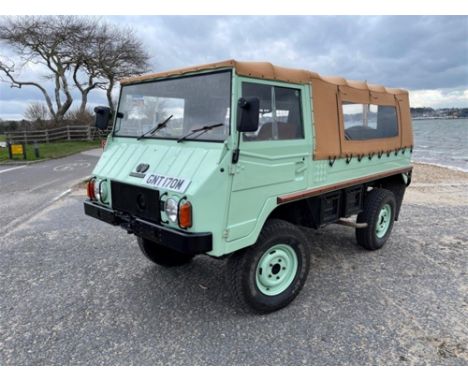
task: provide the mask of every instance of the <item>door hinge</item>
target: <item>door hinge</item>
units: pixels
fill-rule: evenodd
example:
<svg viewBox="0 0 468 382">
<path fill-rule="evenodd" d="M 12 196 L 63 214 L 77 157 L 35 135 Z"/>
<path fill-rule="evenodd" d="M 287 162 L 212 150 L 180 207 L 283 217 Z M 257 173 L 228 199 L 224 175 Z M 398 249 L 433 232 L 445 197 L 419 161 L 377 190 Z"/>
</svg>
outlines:
<svg viewBox="0 0 468 382">
<path fill-rule="evenodd" d="M 240 152 L 239 148 L 237 148 L 233 150 L 232 159 L 232 164 L 237 164 L 239 159 Z"/>
</svg>

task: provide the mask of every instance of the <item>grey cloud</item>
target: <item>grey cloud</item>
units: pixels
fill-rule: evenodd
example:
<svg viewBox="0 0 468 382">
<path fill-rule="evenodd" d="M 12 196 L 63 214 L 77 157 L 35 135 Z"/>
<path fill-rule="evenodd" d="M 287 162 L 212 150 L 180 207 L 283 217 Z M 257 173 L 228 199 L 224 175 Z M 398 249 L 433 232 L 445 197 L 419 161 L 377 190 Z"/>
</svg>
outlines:
<svg viewBox="0 0 468 382">
<path fill-rule="evenodd" d="M 324 75 L 339 75 L 350 79 L 363 80 L 391 87 L 400 87 L 412 90 L 431 89 L 443 89 L 446 93 L 458 88 L 461 92 L 468 89 L 468 16 L 272 16 L 114 16 L 105 18 L 114 23 L 132 27 L 140 37 L 149 53 L 154 71 L 160 71 L 232 58 L 243 60 L 263 60 L 284 66 L 308 69 Z M 0 116 L 5 115 L 6 102 L 16 100 L 26 102 L 33 100 L 42 100 L 41 94 L 33 88 L 10 89 L 8 85 L 0 84 Z M 91 93 L 91 104 L 106 103 L 103 95 L 97 91 Z M 7 53 L 6 47 L 0 47 L 0 56 Z M 76 93 L 76 104 L 80 100 Z"/>
<path fill-rule="evenodd" d="M 31 87 L 25 86 L 20 89 L 10 87 L 10 85 L 6 83 L 0 83 L 0 101 L 16 100 L 20 98 L 23 99 L 41 99 L 40 91 Z"/>
<path fill-rule="evenodd" d="M 464 17 L 362 16 L 309 16 L 299 17 L 293 16 L 203 17 L 181 16 L 147 18 L 125 18 L 127 23 L 132 23 L 152 53 L 155 71 L 228 58 L 246 59 L 271 61 L 280 65 L 305 68 L 327 75 L 339 75 L 349 78 L 413 89 L 446 88 L 468 85 L 468 18 Z"/>
</svg>

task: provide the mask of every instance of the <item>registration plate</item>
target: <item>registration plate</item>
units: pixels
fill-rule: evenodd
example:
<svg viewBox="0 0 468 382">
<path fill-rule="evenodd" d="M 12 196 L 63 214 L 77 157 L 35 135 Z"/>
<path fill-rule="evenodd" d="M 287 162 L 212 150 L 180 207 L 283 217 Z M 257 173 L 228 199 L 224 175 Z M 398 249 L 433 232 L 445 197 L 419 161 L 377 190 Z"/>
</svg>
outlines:
<svg viewBox="0 0 468 382">
<path fill-rule="evenodd" d="M 180 193 L 184 193 L 187 189 L 191 182 L 192 181 L 182 178 L 176 177 L 158 174 L 146 174 L 143 180 L 144 184 L 158 189 L 162 189 L 179 192 Z"/>
</svg>

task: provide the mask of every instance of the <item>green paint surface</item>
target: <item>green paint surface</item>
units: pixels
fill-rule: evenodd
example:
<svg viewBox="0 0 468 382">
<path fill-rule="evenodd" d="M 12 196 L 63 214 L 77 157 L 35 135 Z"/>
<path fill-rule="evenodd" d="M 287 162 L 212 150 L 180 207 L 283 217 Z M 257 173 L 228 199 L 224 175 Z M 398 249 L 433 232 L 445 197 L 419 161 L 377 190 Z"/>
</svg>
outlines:
<svg viewBox="0 0 468 382">
<path fill-rule="evenodd" d="M 147 139 L 138 141 L 134 138 L 119 138 L 110 136 L 103 154 L 93 173 L 99 178 L 124 182 L 145 187 L 142 179 L 129 176 L 139 163 L 148 163 L 151 168 L 147 171 L 191 180 L 190 185 L 184 194 L 168 191 L 168 196 L 176 199 L 186 196 L 193 206 L 193 225 L 189 232 L 213 232 L 213 250 L 208 254 L 217 257 L 246 247 L 255 243 L 266 219 L 277 206 L 277 197 L 300 191 L 309 190 L 365 176 L 409 166 L 411 154 L 409 150 L 388 156 L 365 158 L 359 161 L 354 157 L 348 164 L 344 159 L 337 159 L 331 167 L 327 160 L 314 161 L 312 153 L 315 142 L 312 103 L 313 89 L 309 86 L 244 78 L 233 74 L 231 92 L 231 133 L 225 142 L 186 141 L 179 144 L 175 140 Z M 261 141 L 238 141 L 239 135 L 235 129 L 237 122 L 237 100 L 242 94 L 242 81 L 290 87 L 300 90 L 304 135 L 304 139 Z M 232 153 L 239 143 L 240 155 L 237 165 L 231 163 Z M 177 228 L 177 224 L 167 223 L 172 227 Z"/>
</svg>

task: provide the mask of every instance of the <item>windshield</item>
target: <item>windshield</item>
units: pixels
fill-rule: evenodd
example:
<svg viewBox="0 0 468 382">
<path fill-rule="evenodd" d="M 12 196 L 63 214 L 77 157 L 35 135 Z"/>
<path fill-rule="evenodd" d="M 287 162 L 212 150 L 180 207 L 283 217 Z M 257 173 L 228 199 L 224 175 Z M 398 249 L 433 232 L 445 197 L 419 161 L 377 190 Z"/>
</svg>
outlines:
<svg viewBox="0 0 468 382">
<path fill-rule="evenodd" d="M 122 88 L 117 117 L 114 131 L 114 135 L 128 137 L 140 137 L 147 132 L 144 138 L 154 138 L 179 139 L 193 130 L 212 125 L 221 124 L 222 126 L 191 135 L 187 140 L 225 141 L 229 133 L 231 81 L 231 72 L 225 71 L 213 73 L 123 86 Z M 160 128 L 155 129 L 159 124 Z"/>
</svg>

